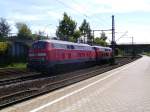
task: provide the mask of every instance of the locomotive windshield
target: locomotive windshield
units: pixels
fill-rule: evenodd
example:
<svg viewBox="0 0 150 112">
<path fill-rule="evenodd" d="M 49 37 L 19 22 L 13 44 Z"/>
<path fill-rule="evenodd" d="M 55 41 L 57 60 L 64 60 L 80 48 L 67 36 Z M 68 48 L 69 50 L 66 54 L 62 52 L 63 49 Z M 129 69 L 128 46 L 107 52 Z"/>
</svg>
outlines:
<svg viewBox="0 0 150 112">
<path fill-rule="evenodd" d="M 46 47 L 46 42 L 37 42 L 32 45 L 32 49 L 45 49 Z"/>
</svg>

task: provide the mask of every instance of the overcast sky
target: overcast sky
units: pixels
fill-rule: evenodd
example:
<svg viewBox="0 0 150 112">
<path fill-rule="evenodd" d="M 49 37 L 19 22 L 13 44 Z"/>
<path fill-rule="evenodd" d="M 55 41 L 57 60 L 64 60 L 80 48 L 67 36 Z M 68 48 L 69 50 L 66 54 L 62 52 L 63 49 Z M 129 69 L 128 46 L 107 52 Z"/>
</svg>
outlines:
<svg viewBox="0 0 150 112">
<path fill-rule="evenodd" d="M 92 29 L 101 29 L 99 30 L 107 29 L 111 29 L 111 16 L 115 14 L 115 20 L 116 36 L 116 40 L 118 40 L 118 43 L 129 42 L 131 42 L 131 38 L 126 38 L 128 35 L 129 37 L 133 36 L 136 43 L 143 43 L 147 42 L 150 43 L 150 1 L 148 0 L 0 0 L 0 17 L 6 18 L 9 24 L 11 25 L 12 33 L 16 33 L 17 31 L 15 27 L 15 23 L 18 22 L 23 22 L 27 23 L 32 30 L 33 33 L 39 30 L 45 31 L 48 35 L 53 36 L 55 36 L 55 30 L 59 23 L 59 19 L 61 21 L 63 12 L 65 12 L 70 16 L 80 25 L 84 18 L 85 19 L 90 23 Z M 123 36 L 125 32 L 129 32 L 124 37 L 119 40 L 118 39 L 122 34 Z M 110 41 L 111 37 L 110 32 L 106 32 L 109 39 Z M 98 36 L 100 32 L 98 32 L 94 35 Z"/>
</svg>

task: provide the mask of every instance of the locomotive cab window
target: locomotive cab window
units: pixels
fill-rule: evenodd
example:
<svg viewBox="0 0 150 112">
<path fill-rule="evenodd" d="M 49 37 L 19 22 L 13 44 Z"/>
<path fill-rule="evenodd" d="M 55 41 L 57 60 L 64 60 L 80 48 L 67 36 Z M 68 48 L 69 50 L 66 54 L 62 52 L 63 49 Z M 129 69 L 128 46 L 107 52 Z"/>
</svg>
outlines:
<svg viewBox="0 0 150 112">
<path fill-rule="evenodd" d="M 36 42 L 38 43 L 34 43 L 32 46 L 33 49 L 45 49 L 47 44 L 46 42 Z"/>
<path fill-rule="evenodd" d="M 67 49 L 74 49 L 74 46 L 72 45 L 67 45 Z"/>
</svg>

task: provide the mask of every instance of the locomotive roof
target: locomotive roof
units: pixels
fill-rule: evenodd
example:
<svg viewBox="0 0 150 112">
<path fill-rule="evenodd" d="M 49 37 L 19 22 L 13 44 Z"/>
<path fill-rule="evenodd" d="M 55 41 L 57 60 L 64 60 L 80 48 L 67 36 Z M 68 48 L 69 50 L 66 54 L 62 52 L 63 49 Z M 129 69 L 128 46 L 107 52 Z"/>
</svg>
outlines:
<svg viewBox="0 0 150 112">
<path fill-rule="evenodd" d="M 50 40 L 37 40 L 39 41 L 43 41 L 51 43 L 66 44 L 75 45 L 79 46 L 79 45 L 83 46 L 87 46 L 92 47 L 90 45 L 81 43 L 75 43 L 66 41 L 58 40 L 52 40 L 48 39 Z"/>
<path fill-rule="evenodd" d="M 109 47 L 98 46 L 91 46 L 94 47 L 106 49 L 113 49 Z"/>
</svg>

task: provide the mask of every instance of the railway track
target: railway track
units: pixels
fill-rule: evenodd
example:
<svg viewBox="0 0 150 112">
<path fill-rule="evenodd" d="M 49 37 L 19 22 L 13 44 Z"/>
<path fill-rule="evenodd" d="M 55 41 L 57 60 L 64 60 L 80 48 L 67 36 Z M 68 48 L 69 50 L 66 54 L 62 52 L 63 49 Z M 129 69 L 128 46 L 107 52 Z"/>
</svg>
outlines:
<svg viewBox="0 0 150 112">
<path fill-rule="evenodd" d="M 36 72 L 29 72 L 29 71 L 25 69 L 21 69 L 9 68 L 0 68 L 0 87 L 3 86 L 8 85 L 19 82 L 29 80 L 34 78 L 38 78 L 43 77 L 45 76 L 41 74 Z"/>
<path fill-rule="evenodd" d="M 78 82 L 102 73 L 107 71 L 118 67 L 128 63 L 135 60 L 133 60 L 126 58 L 124 59 L 118 59 L 117 62 L 118 64 L 111 66 L 109 64 L 98 66 L 97 66 L 83 70 L 76 71 L 71 73 L 68 73 L 60 75 L 48 77 L 35 78 L 28 80 L 27 80 L 20 82 L 12 83 L 4 86 L 0 86 L 0 91 L 4 91 L 1 93 L 0 94 L 0 106 L 1 108 L 7 106 L 8 106 L 17 102 L 19 102 L 36 96 L 49 92 L 62 87 Z"/>
<path fill-rule="evenodd" d="M 25 73 L 29 75 L 27 76 L 23 76 L 9 79 L 0 80 L 0 87 L 9 85 L 14 84 L 19 82 L 33 80 L 34 79 L 44 77 L 48 77 L 42 74 L 38 73 L 34 72 L 36 73 L 32 72 L 34 73 L 30 72 L 32 73 Z"/>
<path fill-rule="evenodd" d="M 8 75 L 12 74 L 25 73 L 27 72 L 26 69 L 22 69 L 10 68 L 0 68 L 0 75 L 4 75 L 2 74 Z"/>
<path fill-rule="evenodd" d="M 0 68 L 0 81 L 2 81 L 10 79 L 15 79 L 15 78 L 23 76 L 23 75 L 28 73 L 30 72 L 25 69 L 21 69 L 11 68 Z"/>
</svg>

